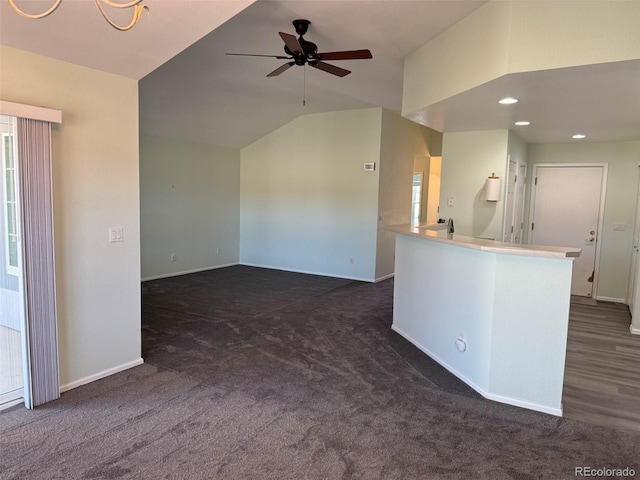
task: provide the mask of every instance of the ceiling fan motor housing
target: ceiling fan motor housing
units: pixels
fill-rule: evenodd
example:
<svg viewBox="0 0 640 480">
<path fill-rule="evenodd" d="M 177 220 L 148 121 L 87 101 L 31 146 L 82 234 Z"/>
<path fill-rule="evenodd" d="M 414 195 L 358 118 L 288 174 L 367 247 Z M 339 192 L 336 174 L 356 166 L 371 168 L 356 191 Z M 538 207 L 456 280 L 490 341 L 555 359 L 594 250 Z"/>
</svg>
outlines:
<svg viewBox="0 0 640 480">
<path fill-rule="evenodd" d="M 300 65 L 304 65 L 313 55 L 317 53 L 318 48 L 315 43 L 308 41 L 303 38 L 303 35 L 307 33 L 310 21 L 303 19 L 297 19 L 292 22 L 299 37 L 298 41 L 302 49 L 301 53 L 293 52 L 286 44 L 284 47 L 284 52 L 293 57 L 295 64 Z"/>
<path fill-rule="evenodd" d="M 300 36 L 302 36 L 307 33 L 308 29 L 308 25 L 309 26 L 311 22 L 305 19 L 297 19 L 292 22 L 293 26 L 295 27 L 296 33 Z"/>
<path fill-rule="evenodd" d="M 285 44 L 284 49 L 285 53 L 286 53 L 294 58 L 296 64 L 302 65 L 313 55 L 317 52 L 318 48 L 316 44 L 312 42 L 304 40 L 301 36 L 298 40 L 301 47 L 303 51 L 302 53 L 296 52 L 292 52 Z"/>
</svg>

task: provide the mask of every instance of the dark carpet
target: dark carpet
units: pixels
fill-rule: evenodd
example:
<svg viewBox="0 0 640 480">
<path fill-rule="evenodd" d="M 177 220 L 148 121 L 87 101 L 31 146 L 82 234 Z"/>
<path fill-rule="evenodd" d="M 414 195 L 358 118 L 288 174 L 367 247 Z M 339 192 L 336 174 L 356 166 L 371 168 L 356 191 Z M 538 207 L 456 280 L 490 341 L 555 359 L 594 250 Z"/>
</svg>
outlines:
<svg viewBox="0 0 640 480">
<path fill-rule="evenodd" d="M 0 413 L 0 478 L 6 479 L 575 479 L 577 468 L 630 468 L 640 477 L 640 435 L 543 414 L 484 400 L 391 330 L 393 280 L 373 284 L 240 266 L 143 283 L 143 365 L 62 394 L 61 399 L 30 412 L 19 406 Z M 611 471 L 591 478 L 622 478 Z"/>
</svg>

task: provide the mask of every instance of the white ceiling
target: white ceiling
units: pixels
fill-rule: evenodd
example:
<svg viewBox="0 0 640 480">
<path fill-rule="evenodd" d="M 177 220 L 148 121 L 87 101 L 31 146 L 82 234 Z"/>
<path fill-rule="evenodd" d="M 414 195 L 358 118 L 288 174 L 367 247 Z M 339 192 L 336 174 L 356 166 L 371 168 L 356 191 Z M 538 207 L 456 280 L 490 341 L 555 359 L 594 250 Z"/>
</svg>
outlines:
<svg viewBox="0 0 640 480">
<path fill-rule="evenodd" d="M 14 12 L 6 0 L 0 0 L 0 43 L 9 46 L 108 72 L 136 79 L 140 79 L 236 14 L 255 0 L 202 1 L 198 0 L 149 0 L 144 3 L 149 6 L 149 13 L 143 12 L 138 24 L 130 31 L 120 32 L 111 27 L 102 17 L 93 0 L 64 0 L 55 12 L 45 18 L 36 20 L 25 18 Z M 54 0 L 14 0 L 16 4 L 26 12 L 32 14 L 44 12 L 54 4 Z M 132 10 L 107 8 L 107 12 L 118 25 L 127 25 L 132 17 Z M 120 4 L 125 0 L 115 0 Z"/>
<path fill-rule="evenodd" d="M 482 5 L 480 1 L 433 1 L 366 0 L 346 1 L 324 0 L 258 1 L 142 80 L 140 90 L 141 129 L 145 133 L 163 136 L 173 136 L 241 148 L 303 114 L 379 106 L 399 112 L 402 100 L 403 60 L 406 55 Z M 353 71 L 350 75 L 342 78 L 308 67 L 293 67 L 278 77 L 265 76 L 286 61 L 271 58 L 228 56 L 224 53 L 242 53 L 284 55 L 283 44 L 278 31 L 296 34 L 291 22 L 299 17 L 312 21 L 305 39 L 317 43 L 320 52 L 369 48 L 374 59 L 328 62 Z"/>
<path fill-rule="evenodd" d="M 303 114 L 346 109 L 379 106 L 398 112 L 401 108 L 403 57 L 482 5 L 485 0 L 260 0 L 242 11 L 252 0 L 146 0 L 151 10 L 131 32 L 117 32 L 105 23 L 91 0 L 63 0 L 60 10 L 43 20 L 28 20 L 17 16 L 3 0 L 0 4 L 0 43 L 140 80 L 140 132 L 238 148 L 246 145 Z M 588 141 L 640 140 L 640 60 L 618 63 L 509 75 L 416 112 L 413 119 L 441 131 L 513 129 L 527 142 L 567 142 L 571 133 L 586 133 Z M 285 61 L 271 58 L 226 56 L 225 52 L 281 55 L 283 44 L 277 31 L 295 33 L 291 20 L 304 17 L 312 22 L 305 38 L 317 44 L 320 51 L 328 51 L 370 48 L 374 59 L 330 62 L 353 71 L 343 79 L 312 68 L 294 67 L 277 77 L 265 76 Z M 497 99 L 507 95 L 520 97 L 520 103 L 506 108 L 495 103 Z M 52 1 L 15 1 L 20 5 L 40 4 L 46 8 Z M 529 127 L 513 127 L 513 121 L 523 119 L 533 122 Z"/>
</svg>

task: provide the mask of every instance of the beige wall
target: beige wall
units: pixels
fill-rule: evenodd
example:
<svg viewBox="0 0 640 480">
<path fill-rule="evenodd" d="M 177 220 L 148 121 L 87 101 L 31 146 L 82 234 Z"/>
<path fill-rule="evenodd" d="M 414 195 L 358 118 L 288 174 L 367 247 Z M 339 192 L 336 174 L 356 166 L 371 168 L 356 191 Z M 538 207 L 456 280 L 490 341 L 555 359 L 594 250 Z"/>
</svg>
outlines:
<svg viewBox="0 0 640 480">
<path fill-rule="evenodd" d="M 59 109 L 63 111 L 63 124 L 53 127 L 52 139 L 55 248 L 60 366 L 61 383 L 63 387 L 80 383 L 103 373 L 126 367 L 140 361 L 140 280 L 138 146 L 138 100 L 137 81 L 6 47 L 0 47 L 2 66 L 0 74 L 0 97 L 4 100 Z M 109 227 L 123 227 L 124 243 L 108 243 Z"/>
<path fill-rule="evenodd" d="M 469 236 L 492 238 L 502 240 L 504 209 L 504 180 L 506 176 L 509 132 L 504 130 L 446 133 L 443 137 L 442 170 L 440 201 L 440 218 L 453 218 L 456 233 Z M 501 195 L 498 202 L 487 202 L 484 198 L 485 181 L 493 173 L 501 178 Z M 455 206 L 449 207 L 447 201 L 449 197 L 455 197 Z"/>
<path fill-rule="evenodd" d="M 140 190 L 142 278 L 147 279 L 165 276 L 239 263 L 240 150 L 235 149 L 143 135 L 140 139 Z M 175 261 L 171 261 L 171 254 L 175 254 Z"/>
<path fill-rule="evenodd" d="M 411 201 L 412 177 L 416 158 L 427 158 L 433 155 L 439 155 L 442 147 L 442 137 L 440 133 L 405 119 L 392 112 L 384 110 L 382 117 L 382 127 L 380 157 L 380 177 L 378 201 L 378 224 L 376 258 L 376 280 L 392 275 L 394 271 L 395 243 L 395 234 L 387 231 L 385 226 L 409 223 L 411 218 Z M 425 172 L 425 186 L 428 181 L 427 172 Z"/>
<path fill-rule="evenodd" d="M 640 1 L 593 0 L 585 1 L 548 0 L 544 1 L 534 0 L 515 0 L 513 4 L 511 16 L 509 48 L 509 73 L 542 70 L 639 59 L 640 55 L 640 29 L 637 24 L 640 17 Z"/>
<path fill-rule="evenodd" d="M 402 114 L 406 115 L 507 74 L 630 60 L 640 58 L 640 30 L 637 25 L 640 14 L 640 1 L 604 1 L 521 0 L 514 1 L 492 0 L 487 3 L 405 58 Z"/>
<path fill-rule="evenodd" d="M 640 174 L 638 166 L 640 161 L 640 142 L 630 142 L 600 143 L 533 144 L 528 146 L 529 179 L 534 165 L 540 163 L 608 163 L 608 177 L 603 224 L 603 232 L 601 232 L 601 253 L 599 269 L 598 290 L 595 294 L 596 298 L 625 302 L 627 295 L 635 217 L 636 201 Z M 623 223 L 627 225 L 627 231 L 613 231 L 613 223 Z"/>
<path fill-rule="evenodd" d="M 501 1 L 487 3 L 449 28 L 432 40 L 414 51 L 405 58 L 402 114 L 405 115 L 494 79 L 506 73 L 508 64 L 511 6 L 510 2 Z"/>
<path fill-rule="evenodd" d="M 381 108 L 322 113 L 302 116 L 241 150 L 240 263 L 372 281 L 375 275 L 376 239 L 379 169 L 372 172 L 363 171 L 364 162 L 380 162 Z"/>
<path fill-rule="evenodd" d="M 299 118 L 242 150 L 240 262 L 250 264 L 372 281 L 394 274 L 394 235 L 384 230 L 387 225 L 408 223 L 410 218 L 412 171 L 415 157 L 441 153 L 442 143 L 441 134 L 380 108 L 307 115 Z M 374 172 L 364 172 L 365 161 L 377 164 Z"/>
</svg>

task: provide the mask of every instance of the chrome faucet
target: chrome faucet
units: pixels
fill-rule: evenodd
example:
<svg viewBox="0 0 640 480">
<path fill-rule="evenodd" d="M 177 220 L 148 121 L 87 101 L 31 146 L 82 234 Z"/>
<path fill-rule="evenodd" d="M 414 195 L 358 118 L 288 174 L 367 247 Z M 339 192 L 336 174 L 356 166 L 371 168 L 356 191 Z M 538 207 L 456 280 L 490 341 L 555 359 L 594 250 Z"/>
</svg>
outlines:
<svg viewBox="0 0 640 480">
<path fill-rule="evenodd" d="M 454 225 L 453 220 L 451 217 L 448 219 L 447 226 L 447 233 L 449 234 L 453 234 L 454 232 Z"/>
</svg>

